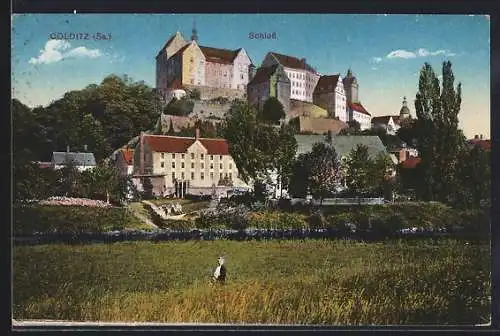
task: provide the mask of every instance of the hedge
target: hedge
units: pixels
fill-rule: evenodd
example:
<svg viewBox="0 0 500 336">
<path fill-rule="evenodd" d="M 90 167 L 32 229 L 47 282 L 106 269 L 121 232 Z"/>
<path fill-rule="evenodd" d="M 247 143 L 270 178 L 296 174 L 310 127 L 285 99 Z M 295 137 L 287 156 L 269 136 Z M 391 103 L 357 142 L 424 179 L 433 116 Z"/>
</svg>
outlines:
<svg viewBox="0 0 500 336">
<path fill-rule="evenodd" d="M 36 232 L 82 233 L 87 232 L 92 233 L 124 229 L 134 222 L 135 217 L 124 208 L 113 207 L 108 208 L 77 206 L 41 205 L 18 205 L 13 207 L 13 231 L 14 235 L 32 234 Z"/>
</svg>

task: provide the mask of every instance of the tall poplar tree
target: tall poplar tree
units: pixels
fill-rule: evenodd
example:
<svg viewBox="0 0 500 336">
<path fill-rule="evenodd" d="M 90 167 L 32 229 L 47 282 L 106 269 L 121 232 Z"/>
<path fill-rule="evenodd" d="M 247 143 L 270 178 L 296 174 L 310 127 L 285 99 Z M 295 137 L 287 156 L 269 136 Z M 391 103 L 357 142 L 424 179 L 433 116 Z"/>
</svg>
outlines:
<svg viewBox="0 0 500 336">
<path fill-rule="evenodd" d="M 462 132 L 458 128 L 458 115 L 461 103 L 461 83 L 455 88 L 451 61 L 443 62 L 442 71 L 442 88 L 438 78 L 430 65 L 426 62 L 420 72 L 419 87 L 415 102 L 415 108 L 419 125 L 417 144 L 421 159 L 418 169 L 422 182 L 417 190 L 421 198 L 430 201 L 440 201 L 448 203 L 453 202 L 453 198 L 457 196 L 456 192 L 459 181 L 457 171 L 459 160 L 463 151 L 465 142 Z"/>
</svg>

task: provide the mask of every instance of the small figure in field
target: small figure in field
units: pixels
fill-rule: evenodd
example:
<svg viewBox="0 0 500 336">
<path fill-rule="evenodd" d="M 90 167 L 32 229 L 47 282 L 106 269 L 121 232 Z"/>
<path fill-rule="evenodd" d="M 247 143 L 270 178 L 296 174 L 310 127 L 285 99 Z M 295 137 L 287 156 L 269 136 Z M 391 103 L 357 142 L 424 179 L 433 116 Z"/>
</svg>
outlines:
<svg viewBox="0 0 500 336">
<path fill-rule="evenodd" d="M 213 277 L 213 281 L 217 283 L 223 284 L 225 283 L 227 270 L 224 264 L 225 260 L 224 257 L 220 257 L 218 260 L 219 265 L 217 267 L 215 270 Z"/>
</svg>

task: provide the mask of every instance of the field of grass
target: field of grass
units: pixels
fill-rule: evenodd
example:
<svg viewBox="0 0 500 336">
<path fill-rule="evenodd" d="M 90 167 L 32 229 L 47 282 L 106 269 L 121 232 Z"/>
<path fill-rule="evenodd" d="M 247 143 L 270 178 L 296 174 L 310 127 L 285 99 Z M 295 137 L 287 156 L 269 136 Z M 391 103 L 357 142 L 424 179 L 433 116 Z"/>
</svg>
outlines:
<svg viewBox="0 0 500 336">
<path fill-rule="evenodd" d="M 472 324 L 489 322 L 490 254 L 489 244 L 475 245 L 453 240 L 365 244 L 346 241 L 308 241 L 254 242 L 217 241 L 152 243 L 140 242 L 72 246 L 64 245 L 15 246 L 13 250 L 13 319 L 50 319 L 84 321 L 129 321 L 247 323 L 348 324 Z M 219 255 L 225 255 L 228 268 L 228 283 L 224 286 L 213 287 L 208 282 Z"/>
</svg>

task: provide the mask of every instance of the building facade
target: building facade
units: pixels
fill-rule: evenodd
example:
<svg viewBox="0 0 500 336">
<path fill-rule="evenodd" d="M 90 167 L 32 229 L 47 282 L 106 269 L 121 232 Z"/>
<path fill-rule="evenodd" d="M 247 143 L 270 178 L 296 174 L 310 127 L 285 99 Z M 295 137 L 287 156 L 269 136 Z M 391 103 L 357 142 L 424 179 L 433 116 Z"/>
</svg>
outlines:
<svg viewBox="0 0 500 336">
<path fill-rule="evenodd" d="M 249 104 L 256 107 L 261 111 L 267 99 L 272 97 L 277 98 L 283 106 L 286 115 L 290 110 L 290 91 L 291 93 L 290 81 L 284 70 L 283 66 L 276 64 L 268 67 L 262 67 L 257 70 L 254 77 L 252 79 L 248 84 L 247 91 L 247 99 Z"/>
<path fill-rule="evenodd" d="M 181 86 L 189 85 L 194 86 L 216 88 L 222 88 L 245 91 L 249 80 L 250 73 L 249 69 L 252 64 L 252 62 L 244 49 L 240 48 L 236 50 L 232 50 L 208 47 L 199 45 L 196 28 L 193 28 L 193 34 L 190 41 L 186 41 L 179 32 L 176 32 L 167 42 L 156 56 L 156 88 L 163 99 L 167 101 L 172 98 L 168 96 L 168 91 L 176 89 L 170 86 L 177 80 Z"/>
<path fill-rule="evenodd" d="M 96 167 L 96 161 L 93 153 L 81 152 L 70 152 L 68 147 L 67 152 L 53 152 L 51 162 L 51 167 L 54 169 L 61 169 L 67 166 L 71 162 L 76 169 L 81 172 L 87 170 L 92 169 Z"/>
<path fill-rule="evenodd" d="M 342 121 L 345 122 L 349 121 L 349 117 L 346 105 L 346 97 L 343 84 L 339 74 L 335 75 L 329 75 L 321 76 L 313 92 L 313 103 L 327 110 L 330 118 L 337 118 Z"/>
<path fill-rule="evenodd" d="M 287 76 L 290 81 L 290 99 L 294 99 L 309 102 L 313 102 L 313 93 L 320 76 L 315 69 L 308 64 L 307 63 L 305 58 L 299 59 L 292 56 L 283 55 L 275 52 L 269 52 L 265 57 L 261 67 L 269 67 L 278 64 L 282 65 Z"/>
<path fill-rule="evenodd" d="M 360 125 L 360 129 L 363 131 L 364 130 L 371 129 L 372 125 L 371 119 L 372 120 L 371 114 L 367 111 L 361 103 L 348 103 L 347 105 L 347 109 L 349 116 L 349 120 L 353 120 L 357 121 Z"/>
<path fill-rule="evenodd" d="M 388 134 L 394 135 L 398 130 L 404 122 L 412 119 L 411 113 L 407 105 L 406 97 L 404 97 L 403 100 L 399 115 L 390 115 L 374 117 L 372 119 L 372 128 L 378 128 L 385 129 Z"/>
<path fill-rule="evenodd" d="M 141 138 L 134 151 L 134 175 L 152 177 L 161 182 L 157 187 L 161 189 L 163 196 L 174 195 L 181 197 L 186 194 L 201 195 L 211 195 L 221 188 L 227 189 L 227 185 L 238 185 L 238 170 L 229 152 L 228 144 L 225 139 L 216 139 L 200 138 L 198 130 L 195 138 L 141 134 Z"/>
</svg>

